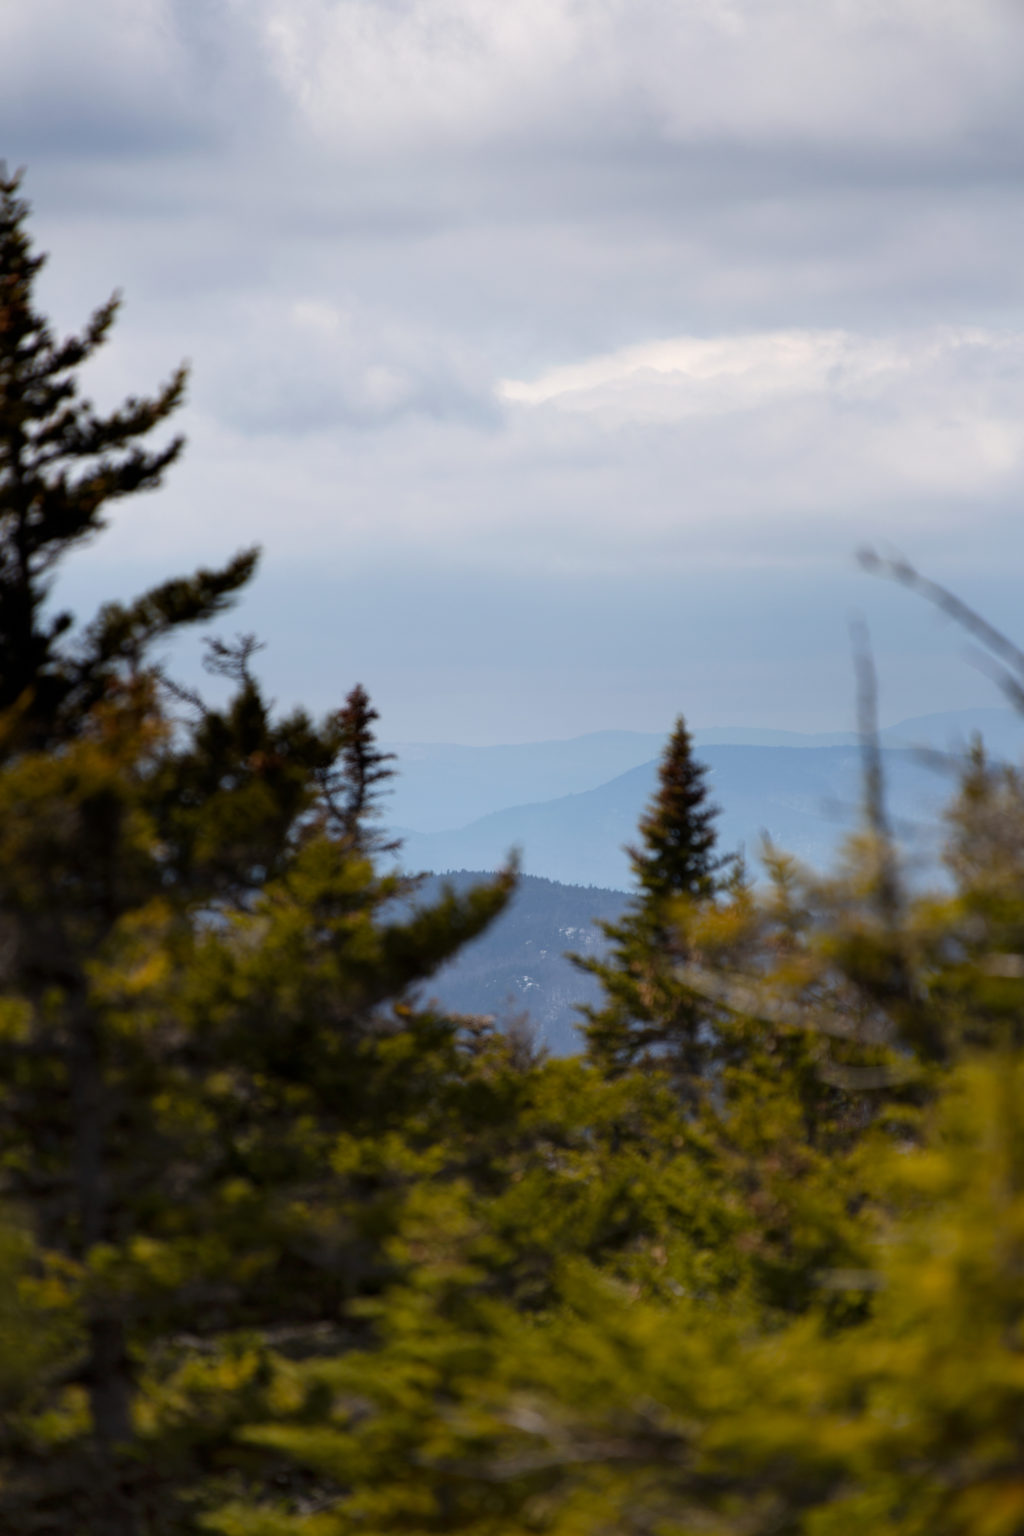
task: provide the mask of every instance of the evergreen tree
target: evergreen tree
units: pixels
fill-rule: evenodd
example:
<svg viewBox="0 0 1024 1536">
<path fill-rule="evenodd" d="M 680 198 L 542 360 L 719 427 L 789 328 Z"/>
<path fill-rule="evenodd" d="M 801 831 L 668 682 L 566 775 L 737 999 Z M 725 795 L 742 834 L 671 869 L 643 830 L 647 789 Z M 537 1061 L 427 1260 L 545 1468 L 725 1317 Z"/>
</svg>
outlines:
<svg viewBox="0 0 1024 1536">
<path fill-rule="evenodd" d="M 195 1529 L 197 1492 L 215 1464 L 232 1467 L 231 1428 L 259 1388 L 275 1338 L 297 1353 L 322 1347 L 324 1330 L 344 1330 L 350 1300 L 384 1283 L 395 1184 L 368 1176 L 342 1148 L 400 1127 L 429 1140 L 431 1117 L 461 1070 L 457 1026 L 402 1001 L 503 906 L 510 879 L 400 914 L 394 904 L 405 883 L 375 870 L 367 818 L 382 770 L 365 693 L 319 724 L 300 710 L 275 719 L 251 670 L 255 642 L 213 643 L 209 661 L 232 685 L 222 708 L 167 683 L 153 652 L 158 640 L 218 614 L 254 572 L 254 550 L 219 569 L 165 582 L 130 604 L 107 603 L 85 627 L 46 612 L 52 576 L 62 558 L 100 530 L 110 500 L 154 487 L 180 451 L 180 441 L 150 452 L 142 441 L 182 400 L 181 372 L 152 400 L 132 400 L 105 418 L 79 397 L 75 372 L 108 335 L 117 303 L 102 307 L 80 338 L 57 344 L 31 297 L 42 259 L 32 253 L 17 177 L 0 179 L 0 1028 L 0 1180 L 3 1196 L 29 1218 L 36 1245 L 41 1336 L 73 1337 L 42 1398 L 22 1400 L 0 1443 L 0 1526 L 14 1536 L 153 1536 Z"/>
<path fill-rule="evenodd" d="M 387 853 L 397 851 L 398 841 L 388 839 L 369 824 L 379 813 L 380 788 L 393 774 L 394 754 L 379 751 L 374 736 L 374 724 L 379 717 L 363 687 L 357 684 L 349 693 L 337 718 L 342 744 L 340 772 L 323 775 L 321 788 L 339 832 L 355 846 L 360 846 L 367 852 Z"/>
<path fill-rule="evenodd" d="M 600 974 L 608 1003 L 591 1015 L 588 1058 L 547 1062 L 479 1023 L 445 1019 L 416 1003 L 416 988 L 502 907 L 511 880 L 417 906 L 408 880 L 376 868 L 375 796 L 389 771 L 361 688 L 324 721 L 270 710 L 253 670 L 255 641 L 212 642 L 207 661 L 232 686 L 221 708 L 167 681 L 153 655 L 156 640 L 219 612 L 252 571 L 255 555 L 104 609 L 84 628 L 47 616 L 48 584 L 60 556 L 99 528 L 106 500 L 153 484 L 179 448 L 147 452 L 139 440 L 173 408 L 174 391 L 101 420 L 76 396 L 73 371 L 110 327 L 103 310 L 80 341 L 57 346 L 32 308 L 33 256 L 15 178 L 0 187 L 0 396 L 4 429 L 0 475 L 0 1343 L 0 1529 L 15 1536 L 501 1536 L 598 1536 L 613 1529 L 639 1536 L 1022 1536 L 1022 1425 L 1024 781 L 974 752 L 949 817 L 949 889 L 919 896 L 901 892 L 878 805 L 835 876 L 817 881 L 769 849 L 770 889 L 755 893 L 717 858 L 703 775 L 679 721 L 633 856 L 638 890 Z M 996 636 L 1009 697 L 1024 701 L 1024 655 Z"/>
<path fill-rule="evenodd" d="M 709 802 L 705 769 L 694 757 L 690 732 L 681 716 L 675 724 L 660 762 L 656 792 L 639 825 L 641 844 L 628 849 L 637 890 L 623 920 L 603 925 L 612 945 L 609 960 L 584 959 L 577 962 L 601 980 L 607 997 L 603 1007 L 585 1009 L 587 1039 L 591 1053 L 608 1067 L 618 1069 L 651 1054 L 672 1071 L 691 1094 L 704 1068 L 709 1026 L 708 1011 L 679 980 L 676 969 L 688 955 L 687 924 L 695 908 L 711 900 L 721 887 L 723 872 L 733 861 L 716 856 L 715 809 Z"/>
<path fill-rule="evenodd" d="M 71 614 L 46 612 L 52 575 L 63 556 L 101 531 L 108 503 L 157 487 L 184 447 L 180 436 L 154 451 L 141 441 L 170 417 L 183 400 L 186 376 L 180 367 L 152 398 L 133 398 L 105 417 L 80 397 L 76 373 L 107 339 L 120 303 L 116 295 L 94 313 L 81 334 L 58 342 L 33 303 L 33 286 L 46 258 L 33 252 L 26 226 L 28 206 L 19 195 L 20 178 L 0 167 L 0 711 L 18 705 L 22 713 L 16 740 L 44 747 L 74 734 L 119 668 L 172 628 L 211 618 L 248 579 L 255 566 L 255 551 L 244 552 L 222 569 L 159 586 L 129 608 L 111 604 L 74 644 L 70 641 Z"/>
<path fill-rule="evenodd" d="M 633 871 L 638 883 L 642 902 L 653 923 L 666 916 L 666 904 L 679 897 L 701 899 L 713 895 L 721 869 L 729 862 L 715 855 L 716 839 L 714 823 L 718 810 L 709 803 L 706 781 L 707 769 L 694 758 L 692 738 L 681 715 L 676 721 L 659 764 L 658 783 L 653 800 L 638 824 L 643 846 L 629 848 Z"/>
<path fill-rule="evenodd" d="M 373 1346 L 305 1365 L 289 1377 L 290 1398 L 247 1431 L 251 1442 L 320 1478 L 326 1494 L 311 1523 L 280 1499 L 228 1504 L 211 1522 L 223 1536 L 351 1536 L 368 1529 L 396 1536 L 486 1536 L 512 1529 L 552 1536 L 709 1531 L 725 1536 L 1019 1536 L 1024 1526 L 1020 1437 L 1024 1179 L 1021 922 L 1024 894 L 1019 774 L 988 770 L 976 755 L 950 817 L 954 892 L 907 897 L 897 936 L 877 888 L 880 862 L 871 830 L 853 840 L 838 874 L 817 882 L 776 856 L 775 886 L 762 897 L 726 895 L 692 927 L 704 963 L 695 970 L 727 1036 L 711 1090 L 692 1111 L 667 1094 L 658 1072 L 604 1074 L 588 1063 L 555 1064 L 542 1142 L 515 1148 L 507 1182 L 483 1201 L 449 1188 L 407 1211 L 406 1238 L 417 1262 L 379 1305 Z M 540 1295 L 495 1284 L 538 1231 L 554 1256 Z M 896 939 L 915 1003 L 885 984 Z M 538 1106 L 537 1080 L 513 1118 L 521 1129 Z"/>
</svg>

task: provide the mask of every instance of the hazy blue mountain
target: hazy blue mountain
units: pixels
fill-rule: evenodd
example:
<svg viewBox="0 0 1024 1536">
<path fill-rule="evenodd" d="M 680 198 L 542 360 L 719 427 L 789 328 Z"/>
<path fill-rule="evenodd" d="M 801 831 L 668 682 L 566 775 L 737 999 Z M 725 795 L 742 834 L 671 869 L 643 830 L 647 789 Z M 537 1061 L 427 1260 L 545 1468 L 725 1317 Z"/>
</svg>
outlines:
<svg viewBox="0 0 1024 1536">
<path fill-rule="evenodd" d="M 392 744 L 398 771 L 386 809 L 390 825 L 420 833 L 435 833 L 461 827 L 495 812 L 590 791 L 658 757 L 666 736 L 650 733 L 607 731 L 559 741 L 477 747 L 448 744 Z M 1024 751 L 1024 723 L 1009 710 L 992 707 L 947 712 L 898 723 L 882 731 L 883 742 L 894 747 L 925 746 L 940 750 L 964 743 L 979 729 L 995 754 L 1020 758 Z M 801 734 L 797 732 L 740 727 L 724 727 L 694 731 L 698 749 L 725 746 L 800 748 L 855 747 L 854 733 Z"/>
<path fill-rule="evenodd" d="M 975 734 L 981 734 L 992 755 L 1020 758 L 1024 753 L 1024 719 L 1008 708 L 991 706 L 933 713 L 901 721 L 881 729 L 880 738 L 884 744 L 894 747 L 921 747 L 939 751 L 962 750 Z M 805 747 L 855 746 L 859 742 L 855 731 L 808 734 L 789 731 L 733 727 L 694 731 L 696 745 L 751 745 Z"/>
<path fill-rule="evenodd" d="M 623 844 L 635 838 L 638 819 L 654 787 L 657 763 L 651 760 L 591 790 L 536 803 L 513 806 L 478 819 L 457 830 L 407 836 L 402 858 L 407 867 L 435 870 L 499 867 L 512 848 L 520 849 L 525 872 L 564 883 L 628 889 L 629 870 Z M 699 753 L 709 769 L 711 791 L 722 812 L 719 821 L 720 846 L 727 850 L 742 846 L 752 861 L 764 833 L 811 865 L 826 867 L 845 834 L 856 822 L 861 795 L 861 758 L 858 746 L 796 747 L 707 745 Z M 952 788 L 952 780 L 909 751 L 887 749 L 883 752 L 891 814 L 911 848 L 925 861 L 933 847 L 938 815 Z"/>
<path fill-rule="evenodd" d="M 554 798 L 592 788 L 658 755 L 665 738 L 661 735 L 608 730 L 571 739 L 479 747 L 439 743 L 390 744 L 387 749 L 395 753 L 397 773 L 387 802 L 387 816 L 392 825 L 430 832 L 461 826 L 483 815 L 513 805 Z"/>
<path fill-rule="evenodd" d="M 857 734 L 853 731 L 813 734 L 765 728 L 721 727 L 692 732 L 695 744 L 699 747 L 718 745 L 740 745 L 804 747 L 845 746 L 857 744 Z"/>
<path fill-rule="evenodd" d="M 1019 762 L 1024 756 L 1024 718 L 1008 708 L 990 707 L 929 714 L 903 721 L 882 731 L 881 738 L 888 745 L 902 747 L 927 747 L 940 751 L 962 751 L 976 733 L 981 735 L 988 751 L 993 756 Z"/>
<path fill-rule="evenodd" d="M 596 922 L 621 915 L 630 872 L 623 845 L 635 839 L 639 817 L 653 790 L 662 737 L 608 731 L 570 741 L 484 749 L 438 745 L 403 749 L 403 776 L 395 800 L 409 823 L 420 828 L 406 833 L 402 859 L 407 868 L 458 872 L 443 877 L 462 887 L 501 865 L 512 848 L 521 849 L 525 874 L 509 908 L 490 929 L 433 978 L 425 992 L 453 1011 L 493 1015 L 502 1021 L 527 1014 L 543 1043 L 559 1054 L 578 1049 L 577 1004 L 599 1001 L 597 984 L 565 959 L 565 950 L 598 954 L 606 944 Z M 753 867 L 763 833 L 813 866 L 825 869 L 857 817 L 861 796 L 861 752 L 854 734 L 800 736 L 795 733 L 724 729 L 695 733 L 720 813 L 719 830 L 723 851 L 743 847 Z M 935 714 L 900 723 L 882 732 L 888 806 L 895 829 L 923 875 L 932 875 L 941 808 L 954 787 L 954 774 L 935 755 L 960 749 L 980 730 L 994 755 L 1021 758 L 1024 726 L 1011 711 L 993 708 Z M 442 879 L 435 874 L 421 893 L 428 898 Z M 611 764 L 614 770 L 602 783 L 589 782 Z M 444 824 L 462 817 L 463 824 L 447 831 Z M 569 792 L 544 795 L 552 784 Z"/>
<path fill-rule="evenodd" d="M 579 1050 L 577 1004 L 600 1002 L 599 984 L 565 957 L 568 950 L 585 956 L 603 953 L 607 944 L 596 920 L 617 920 L 627 900 L 620 891 L 565 885 L 525 875 L 506 909 L 484 934 L 460 951 L 457 957 L 426 984 L 422 992 L 454 1012 L 490 1015 L 503 1022 L 527 1016 L 541 1043 L 559 1055 Z M 445 879 L 461 890 L 488 877 L 479 872 L 458 871 Z M 420 890 L 420 900 L 434 900 L 443 881 L 435 877 Z"/>
</svg>

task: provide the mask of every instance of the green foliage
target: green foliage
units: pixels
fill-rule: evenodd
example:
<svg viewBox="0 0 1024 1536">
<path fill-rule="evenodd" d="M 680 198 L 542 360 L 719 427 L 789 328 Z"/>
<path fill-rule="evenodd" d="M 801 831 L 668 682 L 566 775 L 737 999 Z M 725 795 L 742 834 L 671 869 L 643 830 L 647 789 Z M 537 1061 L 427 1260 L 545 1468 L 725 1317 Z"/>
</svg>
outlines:
<svg viewBox="0 0 1024 1536">
<path fill-rule="evenodd" d="M 107 503 L 156 487 L 182 450 L 181 437 L 154 451 L 140 442 L 171 415 L 183 401 L 186 375 L 180 368 L 153 398 L 133 398 L 105 417 L 79 396 L 76 372 L 106 342 L 120 303 L 116 295 L 93 314 L 81 335 L 59 342 L 33 304 L 33 284 L 46 259 L 33 253 L 26 227 L 28 206 L 19 196 L 19 179 L 0 167 L 0 712 L 18 706 L 17 740 L 48 747 L 73 734 L 122 664 L 175 627 L 211 618 L 251 575 L 256 554 L 245 552 L 219 571 L 165 583 L 131 605 L 108 604 L 75 645 L 69 644 L 72 615 L 44 611 L 53 573 L 65 554 L 102 531 Z"/>
<path fill-rule="evenodd" d="M 53 1278 L 54 1338 L 66 1340 L 60 1369 L 48 1375 L 0 1451 L 0 1524 L 8 1532 L 172 1533 L 192 1529 L 202 1485 L 246 1460 L 231 1435 L 263 1403 L 275 1348 L 302 1356 L 352 1329 L 351 1300 L 378 1291 L 396 1270 L 386 1244 L 437 1122 L 466 1069 L 458 1024 L 412 1007 L 411 993 L 503 907 L 512 876 L 420 906 L 409 881 L 377 871 L 368 819 L 386 762 L 372 741 L 373 709 L 361 689 L 321 723 L 301 711 L 275 718 L 251 669 L 255 641 L 211 642 L 207 661 L 231 686 L 221 708 L 165 680 L 153 648 L 171 633 L 217 614 L 255 569 L 251 551 L 216 571 L 168 581 L 131 604 L 108 604 L 78 633 L 68 617 L 46 618 L 48 582 L 60 559 L 102 528 L 107 502 L 156 485 L 181 443 L 150 453 L 140 443 L 181 402 L 181 374 L 152 401 L 134 400 L 104 419 L 78 397 L 75 371 L 107 336 L 117 306 L 105 305 L 80 339 L 57 345 L 31 303 L 41 259 L 31 254 L 16 177 L 0 179 L 0 706 L 0 1179 L 4 1196 L 32 1230 L 40 1275 Z M 406 1165 L 374 1167 L 349 1148 L 397 1134 L 408 1149 Z M 253 1487 L 274 1474 L 250 1466 Z"/>
<path fill-rule="evenodd" d="M 886 832 L 875 760 L 867 826 L 833 877 L 816 880 L 772 848 L 763 892 L 715 857 L 712 809 L 682 721 L 673 733 L 634 861 L 639 891 L 612 937 L 586 1058 L 548 1061 L 518 1034 L 423 1007 L 418 989 L 507 902 L 513 875 L 424 901 L 415 881 L 380 868 L 374 803 L 389 771 L 361 688 L 327 719 L 273 714 L 253 673 L 254 639 L 211 642 L 207 664 L 230 685 L 221 707 L 167 681 L 153 656 L 159 639 L 218 612 L 253 571 L 253 554 L 103 610 L 82 629 L 46 617 L 47 582 L 59 558 L 99 529 L 107 501 L 156 484 L 179 444 L 149 454 L 139 442 L 174 409 L 182 383 L 102 419 L 76 396 L 74 372 L 108 333 L 114 306 L 98 311 L 82 338 L 58 346 L 31 305 L 36 272 L 15 179 L 0 179 L 0 1238 L 0 1527 L 18 1536 L 513 1536 L 1024 1536 L 1024 1037 L 1024 792 L 1020 774 L 972 753 L 949 818 L 947 892 L 908 897 Z"/>
<path fill-rule="evenodd" d="M 878 1536 L 1018 1536 L 1024 1528 L 1021 1410 L 1024 1061 L 1017 1036 L 1024 972 L 1017 953 L 1024 896 L 1013 852 L 1019 844 L 1017 778 L 974 757 L 950 814 L 952 895 L 910 899 L 901 892 L 892 852 L 867 833 L 852 842 L 842 871 L 820 882 L 769 849 L 773 886 L 757 897 L 740 884 L 682 915 L 686 931 L 672 943 L 683 982 L 714 1011 L 717 1043 L 698 1096 L 680 1096 L 671 1062 L 648 1057 L 636 1070 L 607 1072 L 591 1060 L 536 1065 L 516 1079 L 505 1128 L 491 1110 L 491 1159 L 407 1201 L 395 1249 L 405 1272 L 373 1305 L 370 1344 L 283 1375 L 276 1410 L 244 1431 L 249 1443 L 307 1473 L 316 1494 L 229 1502 L 208 1523 L 225 1536 L 261 1528 L 278 1536 L 523 1531 L 569 1536 L 626 1530 L 641 1535 Z M 474 1125 L 463 1148 L 485 1145 Z"/>
<path fill-rule="evenodd" d="M 692 1096 L 705 1069 L 711 1024 L 706 1011 L 690 989 L 678 981 L 677 966 L 688 955 L 687 920 L 693 912 L 714 898 L 722 883 L 722 872 L 731 862 L 715 856 L 714 808 L 708 802 L 704 768 L 693 758 L 691 738 L 682 717 L 678 718 L 659 765 L 658 788 L 639 825 L 642 847 L 629 849 L 638 890 L 621 921 L 602 925 L 612 947 L 608 960 L 578 959 L 579 966 L 599 978 L 606 996 L 603 1006 L 583 1008 L 590 1052 L 608 1069 L 624 1068 L 651 1052 L 670 1061 L 682 1088 Z"/>
<path fill-rule="evenodd" d="M 693 757 L 692 739 L 681 715 L 675 724 L 660 762 L 656 795 L 638 824 L 643 847 L 630 849 L 631 860 L 644 903 L 655 916 L 660 904 L 680 896 L 705 897 L 714 893 L 716 876 L 725 862 L 715 856 L 714 819 L 718 811 L 707 802 L 706 771 Z"/>
</svg>

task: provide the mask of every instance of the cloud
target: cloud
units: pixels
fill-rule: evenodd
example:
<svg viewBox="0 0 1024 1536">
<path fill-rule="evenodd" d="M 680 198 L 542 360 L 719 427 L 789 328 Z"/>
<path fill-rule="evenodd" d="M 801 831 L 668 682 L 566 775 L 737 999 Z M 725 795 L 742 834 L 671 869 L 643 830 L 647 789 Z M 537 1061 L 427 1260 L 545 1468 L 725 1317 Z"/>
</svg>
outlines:
<svg viewBox="0 0 1024 1536">
<path fill-rule="evenodd" d="M 279 434 L 294 438 L 344 428 L 385 427 L 408 416 L 463 420 L 485 429 L 494 426 L 498 414 L 492 390 L 471 350 L 422 326 L 398 326 L 393 319 L 309 297 L 276 304 L 264 297 L 231 304 L 222 319 L 218 347 L 210 352 L 208 376 L 199 387 L 199 400 L 222 424 L 247 434 Z"/>
<path fill-rule="evenodd" d="M 1024 44 L 1013 0 L 588 0 L 521 0 L 513 6 L 490 0 L 264 0 L 255 13 L 277 74 L 316 135 L 350 149 L 466 139 L 558 137 L 596 144 L 637 129 L 675 142 L 810 138 L 863 146 L 910 144 L 929 148 L 984 128 L 1012 105 Z"/>
<path fill-rule="evenodd" d="M 207 0 L 200 6 L 189 0 L 94 0 L 84 7 L 73 0 L 35 0 L 0 7 L 0 142 L 9 156 L 34 162 L 56 156 L 81 164 L 99 156 L 109 169 L 111 163 L 154 160 L 173 155 L 207 155 L 230 141 L 244 114 L 251 145 L 262 138 L 261 117 L 269 128 L 278 106 L 260 38 L 234 0 Z"/>
<path fill-rule="evenodd" d="M 501 579 L 583 582 L 619 578 L 625 585 L 702 571 L 713 585 L 729 571 L 839 570 L 861 542 L 892 541 L 926 561 L 955 556 L 968 518 L 975 550 L 1017 548 L 1017 509 L 1024 498 L 1024 335 L 950 329 L 873 335 L 806 331 L 669 339 L 626 349 L 485 392 L 481 361 L 446 358 L 435 337 L 395 335 L 382 351 L 378 328 L 364 336 L 348 317 L 310 305 L 287 317 L 290 330 L 253 324 L 265 340 L 244 342 L 228 379 L 213 371 L 192 406 L 190 458 L 164 494 L 162 559 L 207 556 L 255 537 L 266 544 L 269 560 L 352 571 L 411 562 L 423 573 L 460 572 L 468 587 Z M 138 559 L 157 550 L 146 522 L 126 513 L 112 542 L 123 560 Z M 224 337 L 244 333 L 236 314 Z"/>
<path fill-rule="evenodd" d="M 709 508 L 756 520 L 771 510 L 790 522 L 799 508 L 818 516 L 902 498 L 1001 498 L 1024 489 L 1024 332 L 995 333 L 976 328 L 943 328 L 926 332 L 868 336 L 841 330 L 769 332 L 721 337 L 681 337 L 634 346 L 547 372 L 532 381 L 504 380 L 500 395 L 522 413 L 566 418 L 577 435 L 616 433 L 627 457 L 633 431 L 640 429 L 649 448 L 659 433 L 674 437 L 661 451 L 690 464 L 689 482 Z"/>
<path fill-rule="evenodd" d="M 1024 27 L 1016 0 L 517 0 L 257 0 L 92 0 L 37 0 L 0 11 L 0 75 L 8 108 L 54 107 L 66 96 L 74 109 L 98 117 L 130 102 L 134 120 L 213 112 L 227 122 L 242 101 L 252 114 L 242 131 L 251 131 L 260 108 L 274 114 L 279 95 L 289 102 L 296 124 L 344 156 L 491 149 L 499 144 L 572 145 L 585 157 L 640 143 L 782 146 L 855 151 L 914 149 L 934 163 L 994 152 L 993 133 L 1019 124 L 1018 85 L 1024 53 Z M 1020 142 L 1016 130 L 1002 144 L 1004 154 Z"/>
<path fill-rule="evenodd" d="M 861 388 L 882 373 L 906 370 L 906 358 L 895 345 L 855 337 L 846 332 L 789 331 L 715 338 L 681 337 L 645 343 L 549 371 L 533 381 L 503 381 L 499 391 L 505 400 L 531 405 L 555 402 L 564 410 L 601 410 L 602 406 L 643 417 L 706 415 L 754 407 L 774 398 L 821 392 L 833 386 Z M 650 387 L 654 380 L 666 384 L 659 409 Z"/>
<path fill-rule="evenodd" d="M 1019 258 L 1024 215 L 1024 15 L 1019 0 L 239 0 L 26 0 L 0 7 L 0 155 L 27 162 L 40 242 L 54 253 L 43 279 L 43 303 L 70 329 L 117 285 L 127 292 L 123 317 L 91 380 L 104 403 L 153 386 L 184 355 L 193 363 L 187 458 L 152 505 L 118 510 L 111 535 L 83 557 L 97 584 L 220 556 L 255 537 L 297 592 L 320 580 L 324 606 L 310 639 L 300 598 L 274 607 L 301 660 L 363 643 L 339 612 L 355 591 L 364 615 L 402 591 L 393 645 L 409 653 L 408 686 L 424 711 L 443 659 L 422 642 L 463 599 L 485 628 L 500 582 L 510 668 L 545 591 L 544 651 L 556 654 L 562 609 L 578 687 L 594 654 L 593 725 L 624 719 L 664 631 L 700 652 L 705 691 L 739 688 L 742 676 L 781 667 L 787 687 L 825 688 L 803 664 L 811 624 L 841 608 L 836 575 L 857 543 L 888 538 L 947 577 L 969 560 L 999 591 L 1013 587 L 1021 556 L 1024 267 Z M 720 661 L 737 621 L 726 612 L 764 585 L 760 630 Z M 463 630 L 449 646 L 452 720 L 467 646 Z M 532 654 L 520 690 L 527 701 L 544 662 Z M 701 613 L 693 636 L 675 607 Z"/>
</svg>

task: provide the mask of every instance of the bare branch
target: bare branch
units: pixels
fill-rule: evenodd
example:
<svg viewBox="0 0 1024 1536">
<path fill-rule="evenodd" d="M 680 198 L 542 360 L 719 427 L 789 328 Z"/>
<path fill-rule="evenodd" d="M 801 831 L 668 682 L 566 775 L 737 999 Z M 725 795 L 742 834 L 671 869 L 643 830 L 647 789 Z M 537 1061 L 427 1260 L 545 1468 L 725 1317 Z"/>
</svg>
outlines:
<svg viewBox="0 0 1024 1536">
<path fill-rule="evenodd" d="M 868 547 L 859 552 L 858 559 L 863 569 L 896 582 L 923 597 L 979 641 L 991 658 L 997 658 L 1002 668 L 989 667 L 990 675 L 1019 713 L 1024 714 L 1024 652 L 1003 633 L 945 587 L 923 576 L 907 560 L 900 558 L 888 559 Z"/>
</svg>

